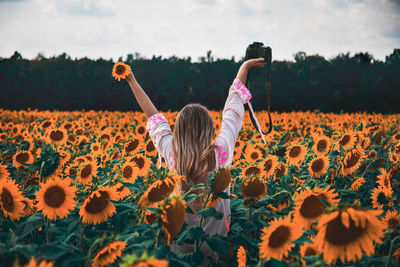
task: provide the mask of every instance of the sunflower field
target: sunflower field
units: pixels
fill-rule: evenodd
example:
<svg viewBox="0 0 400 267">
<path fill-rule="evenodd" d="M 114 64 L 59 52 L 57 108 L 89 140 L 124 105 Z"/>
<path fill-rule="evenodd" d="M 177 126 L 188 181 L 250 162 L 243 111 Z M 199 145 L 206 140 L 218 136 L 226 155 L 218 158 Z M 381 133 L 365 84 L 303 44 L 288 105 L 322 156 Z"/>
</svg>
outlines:
<svg viewBox="0 0 400 267">
<path fill-rule="evenodd" d="M 168 169 L 164 160 L 159 168 L 157 152 L 146 130 L 147 117 L 141 112 L 93 111 L 49 111 L 25 110 L 15 111 L 0 109 L 0 266 L 202 266 L 206 261 L 212 266 L 398 266 L 400 253 L 400 115 L 368 114 L 364 113 L 340 114 L 313 112 L 272 113 L 273 131 L 266 136 L 266 143 L 254 128 L 247 113 L 236 143 L 232 164 L 229 168 L 220 168 L 208 177 L 210 183 L 195 185 L 207 192 L 206 203 L 195 212 L 202 220 L 213 217 L 219 220 L 222 216 L 213 206 L 223 198 L 229 198 L 231 205 L 231 219 L 228 236 L 206 234 L 201 227 L 188 227 L 184 220 L 185 214 L 194 212 L 186 205 L 199 197 L 192 190 L 180 195 L 178 191 L 172 196 L 175 186 L 183 177 Z M 194 251 L 184 254 L 176 254 L 170 250 L 171 244 L 194 244 Z M 219 255 L 215 259 L 207 258 L 197 249 L 200 242 L 205 242 Z M 222 111 L 209 111 L 213 118 L 217 136 L 221 125 Z M 256 114 L 263 128 L 268 129 L 268 116 L 263 110 Z M 163 112 L 173 130 L 177 112 Z M 223 192 L 229 184 L 232 190 L 230 195 Z"/>
</svg>

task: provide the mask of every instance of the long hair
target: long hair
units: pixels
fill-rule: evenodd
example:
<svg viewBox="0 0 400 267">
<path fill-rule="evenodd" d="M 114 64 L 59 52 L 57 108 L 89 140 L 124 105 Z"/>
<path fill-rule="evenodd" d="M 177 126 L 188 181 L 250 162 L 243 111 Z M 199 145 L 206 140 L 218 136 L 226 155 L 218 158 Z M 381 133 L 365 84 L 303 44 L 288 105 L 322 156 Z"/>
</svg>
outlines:
<svg viewBox="0 0 400 267">
<path fill-rule="evenodd" d="M 174 168 L 178 174 L 186 176 L 186 183 L 182 184 L 187 188 L 188 186 L 187 182 L 191 181 L 195 184 L 201 183 L 206 181 L 207 172 L 212 171 L 216 169 L 215 152 L 216 145 L 210 143 L 215 136 L 215 130 L 212 119 L 207 108 L 197 103 L 193 103 L 185 106 L 177 115 L 173 132 L 172 151 L 175 157 Z"/>
</svg>

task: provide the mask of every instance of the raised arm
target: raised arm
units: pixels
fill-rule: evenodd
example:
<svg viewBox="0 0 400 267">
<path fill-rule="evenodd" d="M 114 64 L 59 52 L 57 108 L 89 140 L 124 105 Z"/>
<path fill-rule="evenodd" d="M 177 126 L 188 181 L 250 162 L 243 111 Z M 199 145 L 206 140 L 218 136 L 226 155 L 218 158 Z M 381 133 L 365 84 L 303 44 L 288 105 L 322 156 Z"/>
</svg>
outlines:
<svg viewBox="0 0 400 267">
<path fill-rule="evenodd" d="M 153 115 L 158 113 L 157 109 L 144 91 L 136 80 L 131 70 L 129 74 L 126 78 L 126 80 L 130 86 L 140 106 L 143 111 L 147 116 L 149 118 Z"/>
</svg>

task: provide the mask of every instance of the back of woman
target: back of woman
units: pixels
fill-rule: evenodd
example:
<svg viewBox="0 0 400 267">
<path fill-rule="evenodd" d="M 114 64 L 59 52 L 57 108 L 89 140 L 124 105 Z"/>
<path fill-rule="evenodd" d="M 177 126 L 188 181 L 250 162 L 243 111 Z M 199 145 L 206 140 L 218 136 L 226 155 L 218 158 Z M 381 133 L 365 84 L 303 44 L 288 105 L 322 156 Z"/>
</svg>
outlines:
<svg viewBox="0 0 400 267">
<path fill-rule="evenodd" d="M 132 72 L 128 75 L 127 79 L 141 107 L 149 118 L 146 128 L 159 154 L 160 167 L 162 154 L 169 169 L 173 170 L 187 178 L 178 189 L 183 193 L 190 189 L 190 184 L 207 183 L 207 176 L 212 172 L 222 167 L 231 167 L 235 143 L 244 120 L 244 106 L 251 98 L 251 94 L 244 84 L 246 80 L 247 72 L 250 68 L 264 66 L 263 58 L 246 60 L 240 67 L 237 75 L 229 89 L 222 115 L 221 129 L 215 141 L 212 142 L 215 137 L 215 131 L 212 118 L 206 107 L 199 104 L 188 104 L 178 113 L 175 123 L 173 134 L 167 120 L 163 114 L 158 112 L 135 79 Z M 223 214 L 223 218 L 219 221 L 212 217 L 206 219 L 202 227 L 206 234 L 211 236 L 217 234 L 226 236 L 229 230 L 231 212 L 229 199 L 222 199 L 216 203 L 215 209 Z M 182 247 L 172 242 L 170 250 L 176 253 L 188 253 L 193 252 L 194 248 L 192 244 L 184 244 Z M 205 196 L 204 192 L 198 192 L 201 197 L 187 205 L 195 212 L 203 206 Z M 199 249 L 204 255 L 206 260 L 203 265 L 208 263 L 207 256 L 216 257 L 216 253 L 211 250 L 205 242 L 199 244 Z M 195 227 L 199 225 L 200 218 L 195 215 L 186 213 L 185 221 L 189 227 Z M 230 195 L 230 185 L 224 191 Z"/>
</svg>

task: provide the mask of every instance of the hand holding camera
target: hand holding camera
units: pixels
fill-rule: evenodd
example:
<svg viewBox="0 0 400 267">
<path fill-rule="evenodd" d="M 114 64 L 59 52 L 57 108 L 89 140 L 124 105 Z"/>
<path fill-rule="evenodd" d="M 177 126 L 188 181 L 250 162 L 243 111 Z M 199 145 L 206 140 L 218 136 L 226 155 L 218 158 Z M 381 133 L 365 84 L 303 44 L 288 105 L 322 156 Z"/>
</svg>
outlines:
<svg viewBox="0 0 400 267">
<path fill-rule="evenodd" d="M 264 67 L 267 62 L 265 62 L 264 58 L 253 58 L 255 59 L 250 59 L 246 60 L 243 64 L 249 69 L 259 67 Z"/>
</svg>

